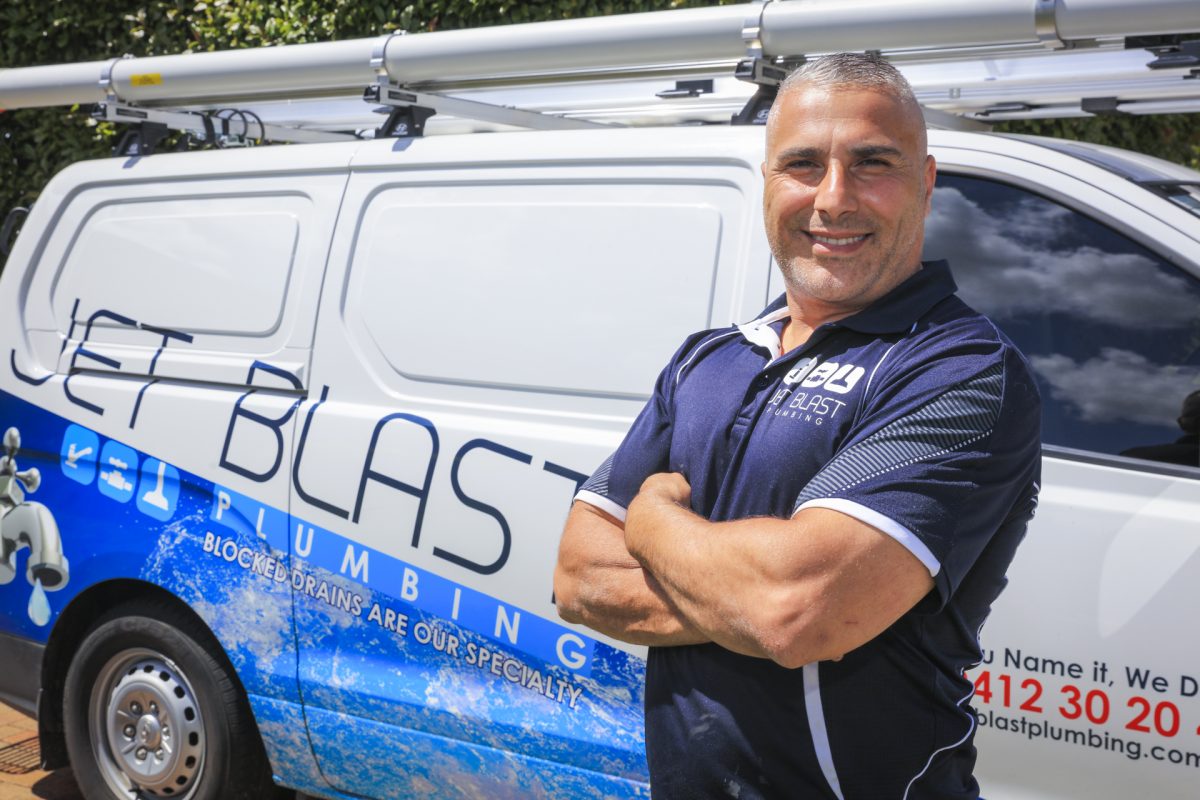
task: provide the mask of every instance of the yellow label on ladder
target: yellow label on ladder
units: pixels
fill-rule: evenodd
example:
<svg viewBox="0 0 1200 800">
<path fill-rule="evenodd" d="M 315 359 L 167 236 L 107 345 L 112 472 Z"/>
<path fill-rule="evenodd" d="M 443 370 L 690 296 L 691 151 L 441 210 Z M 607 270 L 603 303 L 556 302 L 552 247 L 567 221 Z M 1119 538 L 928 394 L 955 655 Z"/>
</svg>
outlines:
<svg viewBox="0 0 1200 800">
<path fill-rule="evenodd" d="M 144 74 L 135 74 L 131 76 L 130 81 L 132 87 L 161 86 L 163 83 L 161 73 L 146 73 Z"/>
</svg>

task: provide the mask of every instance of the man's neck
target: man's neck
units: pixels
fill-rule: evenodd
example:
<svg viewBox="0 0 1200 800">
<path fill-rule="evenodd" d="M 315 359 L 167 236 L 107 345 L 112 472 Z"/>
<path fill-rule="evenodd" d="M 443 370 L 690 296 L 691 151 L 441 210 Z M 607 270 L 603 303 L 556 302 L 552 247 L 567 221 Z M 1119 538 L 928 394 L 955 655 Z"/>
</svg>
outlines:
<svg viewBox="0 0 1200 800">
<path fill-rule="evenodd" d="M 822 325 L 850 316 L 862 309 L 858 307 L 848 308 L 833 307 L 819 302 L 795 302 L 790 291 L 787 299 L 789 310 L 789 317 L 784 326 L 781 337 L 781 349 L 784 354 L 806 343 L 816 329 Z"/>
<path fill-rule="evenodd" d="M 878 290 L 858 302 L 840 303 L 829 303 L 789 288 L 785 289 L 789 317 L 781 334 L 781 349 L 784 354 L 806 343 L 816 329 L 824 325 L 852 316 L 872 305 L 921 269 L 919 260 L 912 269 L 897 277 L 882 291 Z"/>
</svg>

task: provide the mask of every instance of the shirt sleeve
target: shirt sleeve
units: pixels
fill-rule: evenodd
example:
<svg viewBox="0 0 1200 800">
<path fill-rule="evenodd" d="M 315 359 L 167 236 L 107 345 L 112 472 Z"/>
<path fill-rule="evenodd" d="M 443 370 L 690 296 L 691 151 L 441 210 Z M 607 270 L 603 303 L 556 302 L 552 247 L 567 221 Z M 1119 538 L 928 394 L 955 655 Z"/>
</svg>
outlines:
<svg viewBox="0 0 1200 800">
<path fill-rule="evenodd" d="M 1035 508 L 1040 464 L 1040 402 L 1036 384 L 1022 356 L 1005 341 L 967 342 L 947 351 L 931 346 L 924 354 L 894 366 L 868 398 L 859 419 L 837 453 L 799 493 L 794 513 L 816 506 L 834 509 L 863 521 L 899 541 L 928 568 L 945 604 L 1001 529 L 1006 532 L 1006 546 L 1014 548 Z"/>
<path fill-rule="evenodd" d="M 705 331 L 688 338 L 658 376 L 653 393 L 619 446 L 580 488 L 575 497 L 596 507 L 624 522 L 627 508 L 648 476 L 669 470 L 671 443 L 674 426 L 674 392 L 683 370 L 687 368 L 712 331 Z"/>
</svg>

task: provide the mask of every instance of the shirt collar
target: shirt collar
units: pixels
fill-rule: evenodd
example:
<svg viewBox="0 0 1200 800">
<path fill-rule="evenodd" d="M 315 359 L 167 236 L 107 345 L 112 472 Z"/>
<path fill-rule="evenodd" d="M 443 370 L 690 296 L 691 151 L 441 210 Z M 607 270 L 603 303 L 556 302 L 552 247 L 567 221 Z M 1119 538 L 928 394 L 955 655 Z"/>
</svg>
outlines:
<svg viewBox="0 0 1200 800">
<path fill-rule="evenodd" d="M 919 270 L 870 306 L 832 324 L 867 334 L 899 333 L 908 330 L 935 305 L 956 292 L 957 288 L 946 260 L 923 262 Z M 737 326 L 748 341 L 755 345 L 768 348 L 772 353 L 778 353 L 780 346 L 779 336 L 771 324 L 787 317 L 788 311 L 785 294 L 774 301 L 753 321 Z"/>
<path fill-rule="evenodd" d="M 896 333 L 908 330 L 935 305 L 955 293 L 957 288 L 946 260 L 923 262 L 919 270 L 869 307 L 855 314 L 834 323 L 863 333 L 875 334 Z"/>
</svg>

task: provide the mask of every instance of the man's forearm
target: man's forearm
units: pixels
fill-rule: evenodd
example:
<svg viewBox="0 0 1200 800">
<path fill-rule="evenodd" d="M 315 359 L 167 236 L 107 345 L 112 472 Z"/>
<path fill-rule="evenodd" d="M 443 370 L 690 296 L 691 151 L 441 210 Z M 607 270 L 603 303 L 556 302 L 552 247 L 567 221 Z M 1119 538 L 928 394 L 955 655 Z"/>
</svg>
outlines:
<svg viewBox="0 0 1200 800">
<path fill-rule="evenodd" d="M 625 526 L 626 550 L 658 581 L 669 602 L 704 636 L 734 652 L 771 659 L 792 668 L 814 661 L 838 658 L 878 635 L 934 588 L 929 569 L 899 542 L 855 518 L 824 508 L 807 509 L 789 520 L 762 517 L 712 523 L 690 511 L 690 487 L 680 474 L 662 474 L 649 477 L 629 508 Z"/>
<path fill-rule="evenodd" d="M 640 645 L 669 646 L 706 642 L 708 638 L 695 629 L 670 602 L 657 581 L 640 567 L 608 567 L 590 571 L 587 580 L 576 583 L 570 589 L 567 581 L 556 581 L 556 598 L 560 615 L 564 620 L 581 624 L 619 640 Z M 558 586 L 564 586 L 560 594 Z"/>
<path fill-rule="evenodd" d="M 714 557 L 711 536 L 720 534 L 719 527 L 730 527 L 729 523 L 711 523 L 680 505 L 662 503 L 654 509 L 656 531 L 649 535 L 629 537 L 637 546 L 633 556 L 647 571 L 666 599 L 702 636 L 732 651 L 758 657 L 771 657 L 764 645 L 760 627 L 744 603 L 746 596 L 742 592 L 720 590 L 722 586 L 731 583 L 731 570 L 737 567 L 727 559 Z M 644 513 L 637 524 L 648 524 Z"/>
</svg>

